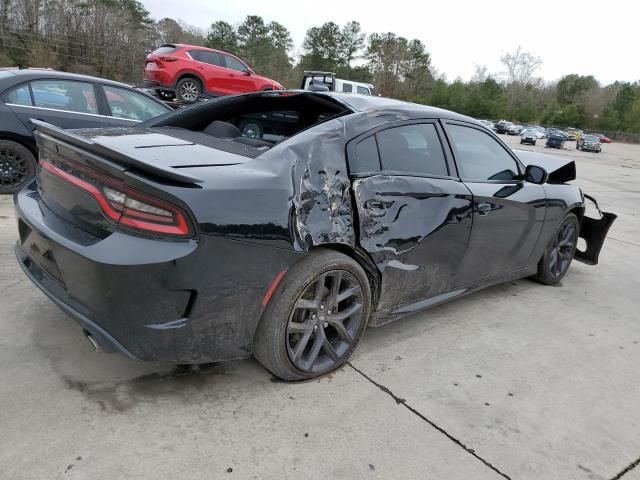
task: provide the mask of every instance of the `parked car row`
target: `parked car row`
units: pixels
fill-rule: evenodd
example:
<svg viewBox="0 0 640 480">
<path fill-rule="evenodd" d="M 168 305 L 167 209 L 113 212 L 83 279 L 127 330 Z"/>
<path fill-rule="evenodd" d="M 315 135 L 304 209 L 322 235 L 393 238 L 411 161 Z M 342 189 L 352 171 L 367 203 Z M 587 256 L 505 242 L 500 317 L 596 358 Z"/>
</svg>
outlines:
<svg viewBox="0 0 640 480">
<path fill-rule="evenodd" d="M 586 134 L 581 130 L 570 127 L 565 130 L 561 130 L 556 128 L 546 128 L 542 126 L 532 125 L 523 126 L 504 120 L 497 122 L 486 119 L 480 119 L 477 121 L 488 129 L 498 133 L 510 135 L 520 135 L 520 144 L 527 144 L 535 146 L 538 140 L 546 138 L 545 147 L 563 149 L 566 141 L 575 140 L 577 149 L 584 151 L 601 152 L 601 143 L 609 143 L 611 140 L 602 134 Z"/>
</svg>

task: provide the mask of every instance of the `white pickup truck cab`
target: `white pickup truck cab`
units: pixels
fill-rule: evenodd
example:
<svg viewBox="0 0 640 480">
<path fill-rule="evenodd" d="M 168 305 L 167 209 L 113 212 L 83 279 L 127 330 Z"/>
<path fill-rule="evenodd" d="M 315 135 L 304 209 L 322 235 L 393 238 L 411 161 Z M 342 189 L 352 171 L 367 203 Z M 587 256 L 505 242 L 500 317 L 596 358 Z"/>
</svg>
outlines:
<svg viewBox="0 0 640 480">
<path fill-rule="evenodd" d="M 365 95 L 373 95 L 374 86 L 371 84 L 336 78 L 334 72 L 314 71 L 305 71 L 303 77 L 301 88 L 305 90 L 320 90 L 325 88 L 331 91 L 346 93 L 355 93 Z"/>
</svg>

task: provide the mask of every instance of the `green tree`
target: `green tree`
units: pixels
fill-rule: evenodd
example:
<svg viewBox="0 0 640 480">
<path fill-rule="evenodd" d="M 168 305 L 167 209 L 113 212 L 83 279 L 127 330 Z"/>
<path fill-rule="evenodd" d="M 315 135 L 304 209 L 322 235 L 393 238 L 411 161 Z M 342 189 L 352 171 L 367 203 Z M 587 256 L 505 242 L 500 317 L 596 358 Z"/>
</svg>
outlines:
<svg viewBox="0 0 640 480">
<path fill-rule="evenodd" d="M 616 110 L 610 106 L 607 106 L 602 113 L 598 117 L 596 123 L 597 128 L 608 131 L 615 131 L 619 129 L 620 124 L 620 120 L 618 114 Z"/>
<path fill-rule="evenodd" d="M 633 132 L 640 132 L 640 98 L 637 98 L 634 102 L 632 106 L 627 111 L 623 119 L 624 131 Z"/>
<path fill-rule="evenodd" d="M 206 41 L 207 47 L 221 50 L 232 53 L 238 53 L 238 36 L 235 30 L 229 23 L 220 20 L 213 23 L 210 28 Z"/>
<path fill-rule="evenodd" d="M 638 97 L 636 90 L 630 83 L 622 83 L 620 89 L 617 94 L 612 106 L 618 114 L 619 118 L 623 119 L 628 111 L 631 109 L 634 103 Z"/>
<path fill-rule="evenodd" d="M 559 105 L 571 104 L 575 104 L 579 102 L 584 94 L 598 87 L 599 86 L 597 80 L 591 75 L 587 76 L 583 76 L 575 74 L 571 74 L 563 77 L 557 84 L 557 97 Z"/>
<path fill-rule="evenodd" d="M 303 47 L 306 52 L 302 57 L 300 62 L 304 69 L 309 69 L 331 71 L 336 71 L 339 67 L 344 65 L 344 46 L 342 40 L 342 31 L 336 23 L 332 22 L 327 22 L 319 27 L 313 27 L 307 30 L 303 44 Z"/>
<path fill-rule="evenodd" d="M 360 23 L 355 21 L 350 21 L 341 29 L 340 44 L 340 59 L 342 66 L 350 67 L 352 61 L 356 58 L 363 48 L 365 43 L 366 35 L 362 33 Z"/>
</svg>

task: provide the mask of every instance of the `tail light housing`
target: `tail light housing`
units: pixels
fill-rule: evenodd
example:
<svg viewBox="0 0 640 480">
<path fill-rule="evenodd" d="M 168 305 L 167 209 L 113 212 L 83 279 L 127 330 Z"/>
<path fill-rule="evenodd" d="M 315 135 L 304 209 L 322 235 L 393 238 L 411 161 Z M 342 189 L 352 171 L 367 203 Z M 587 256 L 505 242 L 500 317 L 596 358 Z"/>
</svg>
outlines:
<svg viewBox="0 0 640 480">
<path fill-rule="evenodd" d="M 180 208 L 170 203 L 155 197 L 130 188 L 122 181 L 71 161 L 55 158 L 61 164 L 57 165 L 47 156 L 40 156 L 40 166 L 46 172 L 93 197 L 103 214 L 114 223 L 127 229 L 149 234 L 173 237 L 188 238 L 193 236 L 193 230 L 190 226 L 187 216 Z"/>
</svg>

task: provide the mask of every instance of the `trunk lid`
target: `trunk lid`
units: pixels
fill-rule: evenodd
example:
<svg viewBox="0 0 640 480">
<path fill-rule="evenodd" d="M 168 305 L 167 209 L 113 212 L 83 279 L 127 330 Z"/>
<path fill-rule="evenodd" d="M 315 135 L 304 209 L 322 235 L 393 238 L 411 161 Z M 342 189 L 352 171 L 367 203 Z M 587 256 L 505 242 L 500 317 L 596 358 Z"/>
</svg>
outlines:
<svg viewBox="0 0 640 480">
<path fill-rule="evenodd" d="M 37 130 L 35 134 L 40 158 L 37 179 L 39 192 L 43 203 L 60 217 L 93 236 L 104 238 L 118 228 L 136 229 L 140 226 L 153 226 L 152 234 L 182 237 L 193 233 L 187 206 L 168 192 L 174 187 L 197 188 L 202 180 L 188 173 L 190 167 L 235 165 L 250 159 L 238 154 L 213 148 L 163 132 L 170 129 L 121 128 L 117 129 L 93 129 L 66 131 L 34 119 Z M 126 218 L 135 213 L 136 218 Z"/>
</svg>

